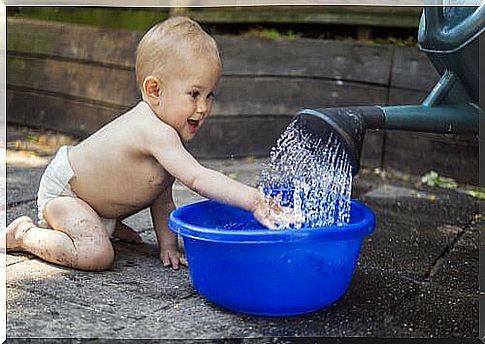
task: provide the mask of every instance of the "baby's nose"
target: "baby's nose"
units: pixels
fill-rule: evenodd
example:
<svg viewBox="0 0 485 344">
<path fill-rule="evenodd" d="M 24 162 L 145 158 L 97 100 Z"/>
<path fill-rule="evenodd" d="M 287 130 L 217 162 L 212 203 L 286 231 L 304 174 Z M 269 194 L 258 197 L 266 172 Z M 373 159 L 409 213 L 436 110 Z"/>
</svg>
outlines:
<svg viewBox="0 0 485 344">
<path fill-rule="evenodd" d="M 197 103 L 197 113 L 199 113 L 206 114 L 208 109 L 208 105 L 206 101 L 202 99 L 200 99 Z"/>
</svg>

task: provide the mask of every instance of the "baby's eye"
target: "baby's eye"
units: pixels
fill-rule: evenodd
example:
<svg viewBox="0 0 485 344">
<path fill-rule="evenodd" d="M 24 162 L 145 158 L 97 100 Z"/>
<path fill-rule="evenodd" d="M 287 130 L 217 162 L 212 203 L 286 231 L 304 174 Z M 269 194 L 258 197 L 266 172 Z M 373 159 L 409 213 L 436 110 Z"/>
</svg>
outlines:
<svg viewBox="0 0 485 344">
<path fill-rule="evenodd" d="M 196 98 L 200 95 L 200 92 L 197 90 L 193 90 L 189 93 L 191 97 L 195 99 Z"/>
<path fill-rule="evenodd" d="M 210 99 L 214 99 L 216 96 L 214 92 L 212 92 L 208 94 L 207 98 Z"/>
</svg>

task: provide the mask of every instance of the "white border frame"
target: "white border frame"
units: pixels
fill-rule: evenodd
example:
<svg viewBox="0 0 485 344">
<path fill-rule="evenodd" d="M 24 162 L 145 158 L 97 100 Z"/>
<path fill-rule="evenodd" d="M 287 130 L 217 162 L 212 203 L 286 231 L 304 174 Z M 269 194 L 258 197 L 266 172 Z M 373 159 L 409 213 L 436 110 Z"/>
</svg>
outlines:
<svg viewBox="0 0 485 344">
<path fill-rule="evenodd" d="M 138 0 L 135 5 L 130 5 L 131 0 L 122 3 L 118 0 L 90 0 L 86 1 L 74 0 L 0 0 L 0 110 L 0 230 L 5 230 L 6 224 L 6 98 L 6 6 L 102 6 L 125 7 L 153 7 L 157 6 L 164 7 L 211 7 L 234 6 L 300 5 L 350 5 L 373 6 L 448 6 L 478 6 L 485 0 L 365 0 L 303 0 L 293 1 L 289 0 L 283 1 L 279 0 Z M 0 252 L 0 343 L 6 342 L 6 256 L 3 248 Z M 5 248 L 5 243 L 1 244 Z"/>
</svg>

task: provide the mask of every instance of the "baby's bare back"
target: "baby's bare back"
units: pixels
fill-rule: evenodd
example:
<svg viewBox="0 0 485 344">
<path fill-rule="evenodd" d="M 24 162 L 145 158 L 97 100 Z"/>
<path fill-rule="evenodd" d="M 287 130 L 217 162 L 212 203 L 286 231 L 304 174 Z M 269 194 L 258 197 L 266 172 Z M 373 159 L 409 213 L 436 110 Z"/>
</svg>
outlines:
<svg viewBox="0 0 485 344">
<path fill-rule="evenodd" d="M 150 138 L 145 135 L 145 128 L 150 125 L 152 131 L 154 125 L 160 125 L 163 131 L 163 124 L 145 109 L 147 105 L 140 102 L 136 107 L 116 119 L 74 147 L 69 150 L 69 159 L 75 174 L 70 183 L 72 189 L 78 196 L 89 204 L 100 216 L 108 218 L 122 218 L 150 205 L 167 187 L 171 187 L 174 179 L 171 175 L 167 173 L 154 157 L 144 150 L 144 142 Z"/>
</svg>

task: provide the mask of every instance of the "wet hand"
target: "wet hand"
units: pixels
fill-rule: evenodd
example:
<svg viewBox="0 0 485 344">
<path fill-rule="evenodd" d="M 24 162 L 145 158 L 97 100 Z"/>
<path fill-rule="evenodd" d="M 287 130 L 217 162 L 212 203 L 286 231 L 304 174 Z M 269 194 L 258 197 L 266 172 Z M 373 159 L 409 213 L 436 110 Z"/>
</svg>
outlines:
<svg viewBox="0 0 485 344">
<path fill-rule="evenodd" d="M 171 266 L 174 270 L 178 270 L 180 267 L 182 265 L 186 267 L 188 266 L 185 256 L 181 253 L 176 245 L 170 245 L 161 248 L 160 259 L 164 267 L 169 267 Z"/>
<path fill-rule="evenodd" d="M 292 225 L 297 227 L 303 223 L 304 219 L 294 214 L 293 208 L 283 207 L 276 201 L 273 198 L 260 195 L 255 203 L 255 207 L 253 211 L 253 216 L 262 224 L 270 229 L 284 229 L 288 228 Z"/>
</svg>

